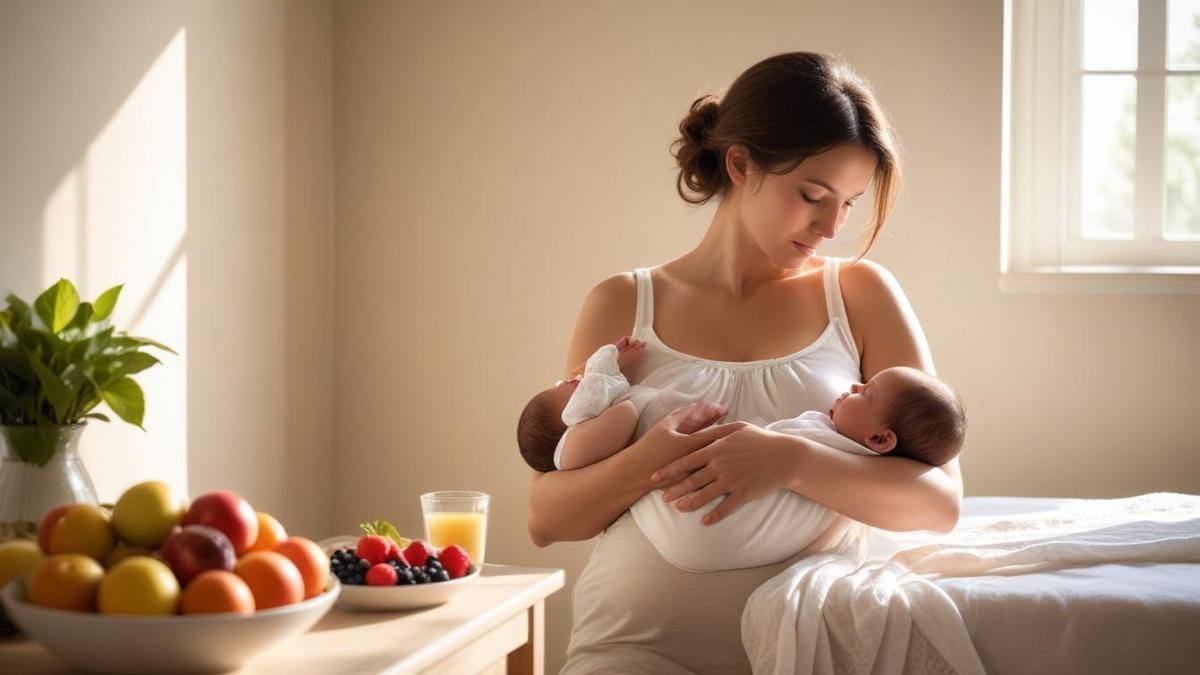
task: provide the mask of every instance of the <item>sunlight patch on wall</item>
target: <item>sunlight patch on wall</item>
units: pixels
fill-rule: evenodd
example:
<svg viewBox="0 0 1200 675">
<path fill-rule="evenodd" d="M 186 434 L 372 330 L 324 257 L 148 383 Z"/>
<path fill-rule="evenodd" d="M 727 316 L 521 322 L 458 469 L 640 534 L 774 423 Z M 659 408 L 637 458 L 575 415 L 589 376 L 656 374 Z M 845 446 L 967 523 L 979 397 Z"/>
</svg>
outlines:
<svg viewBox="0 0 1200 675">
<path fill-rule="evenodd" d="M 64 275 L 76 282 L 84 299 L 90 300 L 110 286 L 125 283 L 113 320 L 118 328 L 162 342 L 179 352 L 179 356 L 153 352 L 163 363 L 135 376 L 146 394 L 145 432 L 123 422 L 90 422 L 81 442 L 82 454 L 102 501 L 112 501 L 128 486 L 147 479 L 164 480 L 186 495 L 187 483 L 187 119 L 186 42 L 184 29 L 179 30 L 87 149 L 79 164 L 68 173 L 48 200 L 43 217 L 43 288 Z"/>
</svg>

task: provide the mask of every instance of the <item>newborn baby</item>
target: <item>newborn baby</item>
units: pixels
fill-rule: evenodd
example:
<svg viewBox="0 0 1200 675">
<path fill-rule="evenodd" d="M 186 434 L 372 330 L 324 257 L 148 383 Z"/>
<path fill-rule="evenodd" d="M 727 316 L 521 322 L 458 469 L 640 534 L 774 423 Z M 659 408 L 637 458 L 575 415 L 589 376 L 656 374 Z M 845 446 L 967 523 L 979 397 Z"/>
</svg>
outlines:
<svg viewBox="0 0 1200 675">
<path fill-rule="evenodd" d="M 853 454 L 904 456 L 937 466 L 957 456 L 964 437 L 965 417 L 959 397 L 943 382 L 915 368 L 898 367 L 882 370 L 864 384 L 855 384 L 833 402 L 828 412 L 811 411 L 767 424 L 764 429 L 800 436 Z M 660 400 L 673 392 L 629 384 L 624 374 L 641 357 L 646 343 L 627 337 L 600 348 L 589 358 L 583 375 L 563 382 L 534 396 L 522 413 L 518 425 L 518 442 L 523 457 L 535 470 L 571 469 L 591 464 L 629 445 L 647 404 L 656 400 L 655 413 L 659 418 L 675 407 Z M 662 490 L 653 490 L 631 507 L 632 517 L 667 561 L 689 571 L 708 571 L 756 566 L 778 562 L 805 548 L 838 517 L 835 512 L 785 489 L 749 502 L 711 526 L 699 522 L 724 496 L 693 512 L 679 512 L 661 499 Z M 639 427 L 644 430 L 656 420 L 642 420 Z"/>
</svg>

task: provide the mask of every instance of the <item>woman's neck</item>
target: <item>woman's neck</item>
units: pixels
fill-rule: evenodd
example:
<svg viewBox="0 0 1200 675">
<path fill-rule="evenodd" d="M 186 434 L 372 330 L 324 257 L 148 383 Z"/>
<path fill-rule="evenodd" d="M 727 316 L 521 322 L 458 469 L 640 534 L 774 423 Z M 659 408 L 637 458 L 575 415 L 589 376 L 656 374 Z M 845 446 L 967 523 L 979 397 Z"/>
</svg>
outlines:
<svg viewBox="0 0 1200 675">
<path fill-rule="evenodd" d="M 662 266 L 671 276 L 695 285 L 711 289 L 732 299 L 744 299 L 750 297 L 763 285 L 792 278 L 811 267 L 815 259 L 811 258 L 800 268 L 785 268 L 777 265 L 763 254 L 737 217 L 737 211 L 731 201 L 720 204 L 704 237 L 694 249 Z"/>
</svg>

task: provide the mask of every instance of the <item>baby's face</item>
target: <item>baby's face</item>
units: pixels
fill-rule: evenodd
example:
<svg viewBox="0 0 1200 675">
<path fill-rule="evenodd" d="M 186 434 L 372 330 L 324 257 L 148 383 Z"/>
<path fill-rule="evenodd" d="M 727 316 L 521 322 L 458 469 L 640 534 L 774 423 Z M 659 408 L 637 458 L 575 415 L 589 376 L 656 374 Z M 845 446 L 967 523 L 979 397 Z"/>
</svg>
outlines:
<svg viewBox="0 0 1200 675">
<path fill-rule="evenodd" d="M 837 431 L 843 435 L 862 443 L 871 436 L 886 428 L 885 417 L 896 394 L 905 387 L 911 385 L 910 376 L 901 368 L 890 368 L 879 372 L 864 384 L 853 384 L 848 392 L 844 393 L 835 400 L 829 412 Z"/>
</svg>

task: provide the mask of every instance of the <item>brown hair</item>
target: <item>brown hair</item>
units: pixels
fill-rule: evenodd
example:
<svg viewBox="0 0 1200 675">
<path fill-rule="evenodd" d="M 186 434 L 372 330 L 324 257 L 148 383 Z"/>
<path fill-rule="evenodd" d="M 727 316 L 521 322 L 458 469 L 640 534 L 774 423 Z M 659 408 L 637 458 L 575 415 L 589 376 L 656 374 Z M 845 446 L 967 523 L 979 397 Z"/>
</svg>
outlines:
<svg viewBox="0 0 1200 675">
<path fill-rule="evenodd" d="M 809 52 L 779 53 L 755 64 L 739 76 L 721 99 L 709 94 L 696 99 L 679 127 L 681 137 L 670 146 L 680 168 L 676 191 L 690 204 L 704 204 L 714 197 L 722 198 L 733 186 L 724 166 L 725 151 L 733 144 L 747 147 L 750 159 L 765 172 L 780 175 L 788 173 L 807 158 L 848 142 L 859 144 L 876 155 L 875 196 L 870 238 L 856 258 L 856 262 L 872 247 L 895 202 L 901 183 L 899 145 L 887 116 L 868 84 L 841 57 Z M 684 185 L 697 196 L 685 194 Z"/>
<path fill-rule="evenodd" d="M 897 437 L 897 446 L 887 455 L 912 458 L 934 466 L 940 466 L 958 455 L 965 439 L 966 413 L 960 396 L 942 382 L 926 375 L 921 379 L 932 380 L 928 385 L 906 387 L 895 396 L 885 416 L 885 424 L 894 431 Z"/>
<path fill-rule="evenodd" d="M 553 399 L 553 389 L 541 391 L 529 401 L 520 415 L 517 428 L 517 441 L 522 456 L 530 467 L 541 472 L 555 471 L 553 456 L 559 441 L 567 429 L 561 418 L 561 410 L 556 405 Z"/>
</svg>

